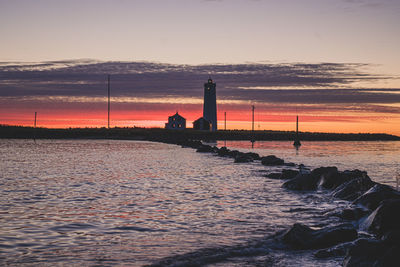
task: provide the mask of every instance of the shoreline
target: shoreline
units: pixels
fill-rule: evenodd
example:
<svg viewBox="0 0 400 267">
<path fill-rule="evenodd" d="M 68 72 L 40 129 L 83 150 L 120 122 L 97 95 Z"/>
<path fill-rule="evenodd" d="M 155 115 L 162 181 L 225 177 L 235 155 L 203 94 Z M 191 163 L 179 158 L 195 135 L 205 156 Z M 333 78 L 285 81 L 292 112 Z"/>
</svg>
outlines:
<svg viewBox="0 0 400 267">
<path fill-rule="evenodd" d="M 262 131 L 236 130 L 222 130 L 214 132 L 193 130 L 194 129 L 178 130 L 168 130 L 160 128 L 79 128 L 58 129 L 46 128 L 38 128 L 18 126 L 10 126 L 0 125 L 0 138 L 5 139 L 99 139 L 132 140 L 139 140 L 158 141 L 169 140 L 172 142 L 176 142 L 180 140 L 225 141 L 294 141 L 296 134 L 294 131 Z M 400 141 L 400 137 L 388 134 L 352 133 L 327 133 L 299 132 L 299 137 L 301 141 Z"/>
</svg>

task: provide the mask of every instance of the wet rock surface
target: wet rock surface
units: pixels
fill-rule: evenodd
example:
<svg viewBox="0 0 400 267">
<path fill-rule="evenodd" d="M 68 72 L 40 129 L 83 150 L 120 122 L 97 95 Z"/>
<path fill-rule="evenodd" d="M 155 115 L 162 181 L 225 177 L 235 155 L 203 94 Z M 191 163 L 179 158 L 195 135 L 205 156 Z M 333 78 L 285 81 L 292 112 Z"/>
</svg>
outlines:
<svg viewBox="0 0 400 267">
<path fill-rule="evenodd" d="M 270 156 L 263 157 L 261 158 L 261 162 L 263 165 L 270 166 L 277 166 L 282 165 L 284 164 L 284 160 L 277 157 L 273 155 L 268 155 Z"/>
<path fill-rule="evenodd" d="M 299 173 L 300 172 L 296 170 L 284 169 L 286 170 L 282 170 L 282 172 L 278 173 L 271 173 L 266 175 L 266 177 L 273 179 L 279 179 L 286 180 L 291 179 L 298 175 Z"/>
<path fill-rule="evenodd" d="M 380 240 L 363 239 L 359 239 L 348 249 L 342 265 L 347 267 L 364 266 L 398 266 L 400 254 L 400 247 L 398 246 L 388 244 Z"/>
<path fill-rule="evenodd" d="M 383 200 L 394 199 L 400 199 L 400 193 L 394 189 L 393 189 L 387 185 L 377 184 L 374 186 L 354 201 L 353 204 L 360 205 L 361 205 L 371 210 L 373 210 L 377 208 Z"/>
<path fill-rule="evenodd" d="M 283 187 L 291 190 L 302 191 L 307 191 L 316 190 L 318 186 L 319 177 L 314 175 L 312 173 L 310 174 L 303 174 L 305 175 L 299 174 L 295 176 L 295 177 L 288 181 L 283 184 Z"/>
<path fill-rule="evenodd" d="M 294 249 L 316 249 L 329 247 L 337 244 L 349 241 L 355 240 L 358 235 L 356 230 L 353 225 L 349 224 L 340 225 L 331 227 L 323 228 L 319 230 L 313 230 L 309 227 L 305 225 L 299 224 L 294 224 L 290 229 L 283 233 L 282 238 L 283 243 Z"/>
<path fill-rule="evenodd" d="M 384 200 L 376 210 L 370 214 L 366 220 L 366 227 L 370 232 L 374 233 L 380 237 L 388 234 L 400 229 L 400 199 L 390 199 L 388 200 Z"/>
</svg>

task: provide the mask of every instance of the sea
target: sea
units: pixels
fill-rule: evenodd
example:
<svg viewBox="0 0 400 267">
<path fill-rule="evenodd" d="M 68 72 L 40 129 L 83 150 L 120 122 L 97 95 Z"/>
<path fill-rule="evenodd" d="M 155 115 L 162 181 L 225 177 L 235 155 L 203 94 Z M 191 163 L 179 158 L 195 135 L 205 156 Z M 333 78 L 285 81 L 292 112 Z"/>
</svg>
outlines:
<svg viewBox="0 0 400 267">
<path fill-rule="evenodd" d="M 271 243 L 270 237 L 279 231 L 287 229 L 295 223 L 302 223 L 316 229 L 338 223 L 340 219 L 326 214 L 345 207 L 348 202 L 332 198 L 329 192 L 322 190 L 305 193 L 292 192 L 281 187 L 283 181 L 266 178 L 266 174 L 290 167 L 266 167 L 256 161 L 251 163 L 234 163 L 232 158 L 218 157 L 209 153 L 197 153 L 194 149 L 156 142 L 111 140 L 25 140 L 1 139 L 0 147 L 0 266 L 223 266 L 340 266 L 344 258 L 317 259 L 314 255 L 315 251 L 303 250 L 298 251 L 283 249 Z M 337 166 L 340 171 L 357 169 L 366 171 L 372 180 L 395 187 L 399 164 L 400 142 L 304 142 L 297 151 L 289 141 L 262 142 L 234 141 L 219 141 L 213 144 L 245 152 L 256 152 L 263 156 L 274 155 L 294 164 L 302 164 L 311 169 L 323 166 Z"/>
</svg>

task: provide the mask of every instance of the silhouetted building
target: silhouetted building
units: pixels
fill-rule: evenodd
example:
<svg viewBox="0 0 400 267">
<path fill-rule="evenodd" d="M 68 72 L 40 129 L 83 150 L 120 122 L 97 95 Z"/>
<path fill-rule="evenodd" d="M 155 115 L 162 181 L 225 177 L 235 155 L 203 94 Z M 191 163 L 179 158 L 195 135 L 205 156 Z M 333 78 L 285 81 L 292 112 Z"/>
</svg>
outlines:
<svg viewBox="0 0 400 267">
<path fill-rule="evenodd" d="M 178 114 L 178 111 L 175 115 L 171 116 L 169 116 L 168 121 L 169 122 L 165 124 L 165 128 L 168 129 L 186 129 L 186 119 Z"/>
<path fill-rule="evenodd" d="M 213 79 L 209 78 L 207 83 L 204 84 L 204 97 L 203 114 L 203 118 L 209 122 L 210 122 L 212 131 L 216 131 L 217 129 L 217 118 L 216 97 L 216 83 L 213 83 Z"/>
<path fill-rule="evenodd" d="M 193 122 L 193 129 L 198 130 L 208 130 L 209 132 L 210 128 L 210 122 L 205 119 L 203 118 L 205 117 L 202 117 Z"/>
</svg>

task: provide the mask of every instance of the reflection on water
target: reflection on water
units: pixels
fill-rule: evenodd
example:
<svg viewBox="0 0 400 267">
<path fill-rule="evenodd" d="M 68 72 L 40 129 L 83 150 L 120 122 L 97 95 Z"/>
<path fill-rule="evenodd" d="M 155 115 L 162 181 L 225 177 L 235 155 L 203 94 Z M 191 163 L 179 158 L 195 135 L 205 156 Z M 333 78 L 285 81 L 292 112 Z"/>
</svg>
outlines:
<svg viewBox="0 0 400 267">
<path fill-rule="evenodd" d="M 349 170 L 358 169 L 367 171 L 369 176 L 375 181 L 393 186 L 397 186 L 395 178 L 400 169 L 400 142 L 396 141 L 346 141 L 320 142 L 302 141 L 302 145 L 297 151 L 291 141 L 258 141 L 252 144 L 248 141 L 226 141 L 226 147 L 231 148 L 240 149 L 244 151 L 254 151 L 264 156 L 272 154 L 282 158 L 286 161 L 304 165 L 314 168 L 325 166 L 336 166 L 341 170 Z M 217 145 L 221 146 L 225 145 L 224 141 L 220 141 Z M 254 145 L 254 149 L 250 148 Z"/>
<path fill-rule="evenodd" d="M 130 141 L 88 140 L 37 140 L 36 144 L 30 140 L 2 140 L 0 144 L 0 214 L 0 265 L 43 265 L 52 266 L 58 264 L 71 265 L 121 265 L 140 266 L 168 256 L 219 246 L 230 246 L 251 240 L 263 238 L 296 222 L 302 222 L 314 227 L 329 223 L 323 213 L 346 203 L 328 198 L 321 192 L 314 194 L 297 194 L 283 190 L 280 181 L 264 178 L 265 171 L 275 171 L 280 168 L 266 167 L 258 163 L 244 164 L 233 164 L 233 159 L 216 157 L 207 153 L 196 153 L 193 149 L 158 143 Z M 378 165 L 389 160 L 393 165 L 398 143 L 304 143 L 297 156 L 290 142 L 256 142 L 254 150 L 264 155 L 273 154 L 294 162 L 302 162 L 310 166 L 352 164 L 349 158 L 354 157 L 352 162 L 363 161 Z M 284 265 L 300 261 L 306 265 L 318 265 L 311 253 L 287 256 L 281 251 L 280 256 Z M 227 142 L 227 146 L 249 148 L 242 142 Z M 239 266 L 244 265 L 241 260 L 226 261 Z M 366 169 L 371 173 L 367 166 L 355 165 L 361 169 Z M 324 264 L 337 265 L 335 260 Z"/>
</svg>

